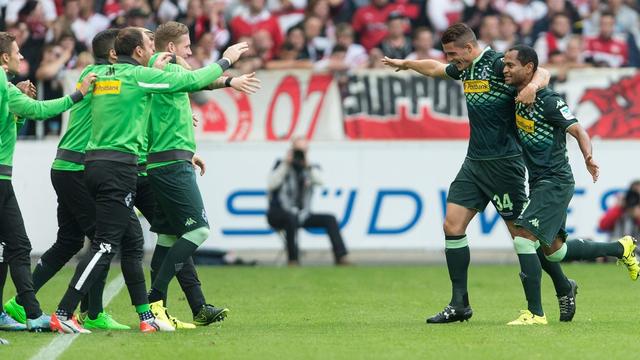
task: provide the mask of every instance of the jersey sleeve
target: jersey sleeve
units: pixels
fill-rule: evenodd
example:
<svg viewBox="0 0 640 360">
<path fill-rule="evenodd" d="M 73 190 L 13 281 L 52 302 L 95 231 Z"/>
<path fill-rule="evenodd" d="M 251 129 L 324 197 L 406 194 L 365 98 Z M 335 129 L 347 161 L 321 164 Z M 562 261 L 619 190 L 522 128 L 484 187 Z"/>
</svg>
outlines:
<svg viewBox="0 0 640 360">
<path fill-rule="evenodd" d="M 193 92 L 198 91 L 207 86 L 223 74 L 222 68 L 216 63 L 210 65 L 194 71 L 174 72 L 160 70 L 153 68 L 139 67 L 137 75 L 137 84 L 144 92 L 151 93 L 162 93 Z"/>
<path fill-rule="evenodd" d="M 504 64 L 504 54 L 500 53 L 496 53 L 495 56 L 493 63 L 493 67 L 494 75 L 499 78 L 502 79 L 504 78 L 504 73 L 503 73 L 505 65 Z"/>
<path fill-rule="evenodd" d="M 554 96 L 545 100 L 544 112 L 545 120 L 550 124 L 565 131 L 573 124 L 578 123 L 577 119 L 563 99 L 558 96 Z"/>
<path fill-rule="evenodd" d="M 57 99 L 42 101 L 35 100 L 22 93 L 15 85 L 9 85 L 8 89 L 9 111 L 19 117 L 36 120 L 44 120 L 56 116 L 72 107 L 74 103 L 70 96 L 65 96 Z"/>
<path fill-rule="evenodd" d="M 445 74 L 449 77 L 455 80 L 460 80 L 461 78 L 461 72 L 456 66 L 452 64 L 448 64 L 445 69 Z"/>
</svg>

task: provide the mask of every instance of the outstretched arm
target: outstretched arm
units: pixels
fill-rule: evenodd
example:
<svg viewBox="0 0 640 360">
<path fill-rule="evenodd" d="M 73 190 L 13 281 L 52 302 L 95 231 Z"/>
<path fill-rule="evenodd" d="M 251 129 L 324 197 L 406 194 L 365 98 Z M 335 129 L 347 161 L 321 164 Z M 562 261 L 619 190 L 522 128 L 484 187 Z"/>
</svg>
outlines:
<svg viewBox="0 0 640 360">
<path fill-rule="evenodd" d="M 599 167 L 593 158 L 592 149 L 592 144 L 589 136 L 582 126 L 578 122 L 568 127 L 567 132 L 577 140 L 579 146 L 584 158 L 587 169 L 591 175 L 594 183 L 596 182 L 599 176 Z"/>
<path fill-rule="evenodd" d="M 430 59 L 418 60 L 392 59 L 384 56 L 382 63 L 393 68 L 397 71 L 411 69 L 423 75 L 431 77 L 446 77 L 446 67 L 449 65 L 435 60 Z"/>
</svg>

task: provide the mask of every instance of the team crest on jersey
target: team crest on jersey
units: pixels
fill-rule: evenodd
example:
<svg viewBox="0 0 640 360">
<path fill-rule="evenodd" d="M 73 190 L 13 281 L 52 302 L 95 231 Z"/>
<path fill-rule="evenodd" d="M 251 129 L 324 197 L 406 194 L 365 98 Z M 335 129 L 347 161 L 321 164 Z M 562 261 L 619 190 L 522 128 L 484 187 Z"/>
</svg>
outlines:
<svg viewBox="0 0 640 360">
<path fill-rule="evenodd" d="M 534 121 L 525 118 L 519 115 L 516 115 L 516 124 L 518 128 L 525 132 L 530 134 L 534 133 L 535 129 L 535 125 Z"/>
<path fill-rule="evenodd" d="M 121 80 L 104 80 L 95 82 L 93 94 L 97 96 L 100 95 L 114 95 L 120 94 L 121 90 Z"/>
<path fill-rule="evenodd" d="M 489 82 L 488 80 L 466 80 L 468 81 L 464 81 L 464 93 L 483 93 L 488 92 L 490 91 L 490 87 Z"/>
<path fill-rule="evenodd" d="M 486 67 L 483 67 L 481 74 L 481 78 L 485 79 L 489 78 L 488 67 L 484 66 Z"/>
</svg>

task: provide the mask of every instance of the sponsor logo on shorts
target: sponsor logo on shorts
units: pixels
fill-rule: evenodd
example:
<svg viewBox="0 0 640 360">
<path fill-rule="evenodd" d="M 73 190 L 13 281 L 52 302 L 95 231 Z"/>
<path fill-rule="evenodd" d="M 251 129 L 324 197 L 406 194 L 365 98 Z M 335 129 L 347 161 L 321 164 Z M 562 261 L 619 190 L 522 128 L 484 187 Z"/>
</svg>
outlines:
<svg viewBox="0 0 640 360">
<path fill-rule="evenodd" d="M 536 228 L 539 228 L 539 220 L 536 218 L 533 219 L 528 222 L 531 224 Z"/>
<path fill-rule="evenodd" d="M 534 133 L 535 129 L 535 124 L 533 120 L 529 120 L 521 116 L 516 114 L 516 124 L 518 128 L 525 132 L 530 134 Z"/>
<path fill-rule="evenodd" d="M 94 89 L 93 94 L 97 96 L 100 95 L 116 95 L 121 93 L 121 80 L 103 80 L 101 81 L 97 81 L 94 85 Z"/>
<path fill-rule="evenodd" d="M 197 223 L 196 222 L 194 219 L 190 218 L 188 218 L 185 223 L 185 226 L 190 226 Z"/>
<path fill-rule="evenodd" d="M 464 93 L 483 93 L 491 91 L 490 90 L 489 80 L 468 80 L 464 81 L 463 85 L 464 89 Z"/>
</svg>

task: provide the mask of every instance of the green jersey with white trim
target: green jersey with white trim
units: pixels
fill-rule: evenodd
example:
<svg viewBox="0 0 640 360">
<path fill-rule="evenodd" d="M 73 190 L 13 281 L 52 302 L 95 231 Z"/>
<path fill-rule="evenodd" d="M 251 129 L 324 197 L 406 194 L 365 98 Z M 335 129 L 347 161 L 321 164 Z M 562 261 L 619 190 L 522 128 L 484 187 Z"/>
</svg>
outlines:
<svg viewBox="0 0 640 360">
<path fill-rule="evenodd" d="M 0 126 L 0 139 L 2 146 L 2 150 L 0 153 L 0 164 L 7 169 L 12 168 L 13 157 L 17 136 L 17 130 L 22 124 L 24 119 L 41 120 L 45 120 L 61 113 L 72 107 L 74 103 L 72 97 L 68 95 L 57 99 L 42 101 L 35 100 L 24 94 L 15 85 L 5 82 L 7 87 L 8 108 L 9 112 Z M 9 171 L 1 176 L 5 179 L 10 179 Z M 81 93 L 78 98 L 76 100 L 81 98 Z"/>
<path fill-rule="evenodd" d="M 148 129 L 149 152 L 148 165 L 149 169 L 174 163 L 177 160 L 187 161 L 187 157 L 196 152 L 196 147 L 191 105 L 188 92 L 167 94 L 153 94 L 151 104 L 150 125 Z M 163 71 L 174 73 L 190 72 L 179 65 L 169 63 Z M 150 61 L 149 66 L 153 65 L 159 54 L 155 54 Z M 165 131 L 170 127 L 173 131 Z"/>
<path fill-rule="evenodd" d="M 136 61 L 130 57 L 120 57 L 117 64 L 112 65 L 113 71 L 108 75 L 98 77 L 94 87 L 92 102 L 92 133 L 87 148 L 87 161 L 94 160 L 110 160 L 136 164 L 139 156 L 143 150 L 144 139 L 150 112 L 151 93 L 169 93 L 198 91 L 212 82 L 222 74 L 222 68 L 215 63 L 195 71 L 180 73 L 167 72 L 142 66 Z"/>
<path fill-rule="evenodd" d="M 84 153 L 91 134 L 91 101 L 92 93 L 91 91 L 86 94 L 84 99 L 72 107 L 69 114 L 68 125 L 67 129 L 60 141 L 58 145 L 58 153 L 52 165 L 52 169 L 64 171 L 80 171 L 84 170 Z M 105 76 L 111 69 L 111 65 L 107 60 L 97 59 L 95 64 L 89 65 L 82 71 L 76 86 L 78 88 L 86 75 L 92 72 L 99 76 Z M 79 156 L 64 156 L 67 154 L 76 154 Z M 77 159 L 72 159 L 72 157 L 77 157 Z"/>
<path fill-rule="evenodd" d="M 521 155 L 521 149 L 516 138 L 514 121 L 515 101 L 516 92 L 515 88 L 505 84 L 503 72 L 504 65 L 503 60 L 504 55 L 487 47 L 473 62 L 471 66 L 461 71 L 451 63 L 446 68 L 446 74 L 453 79 L 462 81 L 466 101 L 471 132 L 467 154 L 468 158 L 475 160 L 487 160 L 511 157 Z"/>
<path fill-rule="evenodd" d="M 518 136 L 523 149 L 524 158 L 529 174 L 529 182 L 533 183 L 542 179 L 552 178 L 559 180 L 574 182 L 572 171 L 568 161 L 566 146 L 566 132 L 569 127 L 578 122 L 565 102 L 557 93 L 547 88 L 538 89 L 536 102 L 531 106 L 516 104 L 516 120 Z"/>
</svg>

